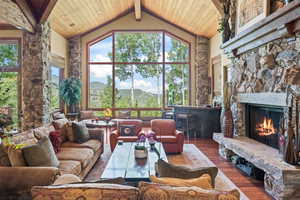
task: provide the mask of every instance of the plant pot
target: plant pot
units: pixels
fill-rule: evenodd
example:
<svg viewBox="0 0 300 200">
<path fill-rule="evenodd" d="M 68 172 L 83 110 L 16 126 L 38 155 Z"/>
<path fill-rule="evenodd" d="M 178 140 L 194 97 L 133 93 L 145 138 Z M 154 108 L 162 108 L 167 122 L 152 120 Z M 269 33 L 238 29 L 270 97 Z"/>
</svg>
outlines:
<svg viewBox="0 0 300 200">
<path fill-rule="evenodd" d="M 225 110 L 223 120 L 223 131 L 224 137 L 233 138 L 233 121 L 232 112 L 229 108 L 228 110 Z"/>
<path fill-rule="evenodd" d="M 147 158 L 148 154 L 148 153 L 147 149 L 141 150 L 139 150 L 135 149 L 134 152 L 135 158 L 138 159 L 143 159 Z"/>
</svg>

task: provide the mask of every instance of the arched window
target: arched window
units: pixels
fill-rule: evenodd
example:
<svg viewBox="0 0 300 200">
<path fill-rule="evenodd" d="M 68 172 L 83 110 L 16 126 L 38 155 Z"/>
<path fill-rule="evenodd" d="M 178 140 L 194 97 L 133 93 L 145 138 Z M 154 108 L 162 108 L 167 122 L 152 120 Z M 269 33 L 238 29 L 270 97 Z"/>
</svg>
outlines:
<svg viewBox="0 0 300 200">
<path fill-rule="evenodd" d="M 102 110 L 106 108 L 112 108 L 115 110 L 131 110 L 133 116 L 140 117 L 157 117 L 161 115 L 160 110 L 172 105 L 189 105 L 189 82 L 190 60 L 190 44 L 168 33 L 162 31 L 148 32 L 145 31 L 141 32 L 115 31 L 100 40 L 89 43 L 88 48 L 88 109 Z"/>
</svg>

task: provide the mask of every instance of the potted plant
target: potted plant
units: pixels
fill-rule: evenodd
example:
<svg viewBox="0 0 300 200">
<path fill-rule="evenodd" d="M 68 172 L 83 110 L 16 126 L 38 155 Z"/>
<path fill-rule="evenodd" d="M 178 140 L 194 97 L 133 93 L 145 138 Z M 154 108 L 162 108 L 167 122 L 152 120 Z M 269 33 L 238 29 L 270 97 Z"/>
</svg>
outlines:
<svg viewBox="0 0 300 200">
<path fill-rule="evenodd" d="M 69 112 L 74 113 L 76 112 L 76 105 L 80 102 L 81 98 L 81 89 L 82 85 L 80 80 L 76 78 L 72 77 L 62 81 L 61 85 L 60 83 L 59 94 L 64 103 L 69 106 Z"/>
<path fill-rule="evenodd" d="M 148 151 L 145 145 L 146 138 L 145 135 L 141 135 L 136 145 L 135 144 L 135 148 L 134 152 L 135 158 L 139 159 L 143 159 L 147 158 L 148 154 Z"/>
<path fill-rule="evenodd" d="M 231 93 L 231 88 L 229 85 L 229 83 L 225 83 L 224 85 L 223 94 L 223 119 L 222 130 L 225 137 L 229 137 L 232 138 L 233 136 L 233 118 L 231 109 L 231 105 L 230 100 L 231 102 L 231 97 L 232 91 Z"/>
</svg>

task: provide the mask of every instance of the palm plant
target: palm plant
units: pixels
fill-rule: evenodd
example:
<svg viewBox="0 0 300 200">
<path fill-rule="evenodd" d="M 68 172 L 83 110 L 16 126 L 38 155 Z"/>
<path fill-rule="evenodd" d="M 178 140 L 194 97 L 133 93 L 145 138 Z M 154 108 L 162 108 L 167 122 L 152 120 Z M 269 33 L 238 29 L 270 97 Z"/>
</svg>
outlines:
<svg viewBox="0 0 300 200">
<path fill-rule="evenodd" d="M 82 84 L 80 80 L 76 78 L 72 77 L 62 81 L 61 85 L 60 83 L 59 94 L 64 103 L 69 106 L 70 113 L 71 112 L 76 112 L 76 105 L 80 102 L 81 98 L 81 90 Z"/>
</svg>

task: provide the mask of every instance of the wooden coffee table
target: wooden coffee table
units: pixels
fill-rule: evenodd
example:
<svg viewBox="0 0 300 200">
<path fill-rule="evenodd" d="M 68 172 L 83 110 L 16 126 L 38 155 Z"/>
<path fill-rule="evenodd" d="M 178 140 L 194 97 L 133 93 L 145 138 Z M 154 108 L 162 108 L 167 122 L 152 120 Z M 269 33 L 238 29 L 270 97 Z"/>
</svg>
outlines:
<svg viewBox="0 0 300 200">
<path fill-rule="evenodd" d="M 124 178 L 126 182 L 131 182 L 136 183 L 140 181 L 149 181 L 150 175 L 155 175 L 155 164 L 158 159 L 158 155 L 153 151 L 150 150 L 149 144 L 145 144 L 148 148 L 148 159 L 135 159 L 134 152 L 135 142 L 125 142 L 122 144 L 118 144 L 114 150 L 108 163 L 101 177 L 103 179 L 108 179 L 120 177 Z M 160 153 L 160 157 L 167 162 L 167 157 L 162 144 L 157 142 L 155 145 L 157 149 Z"/>
</svg>

